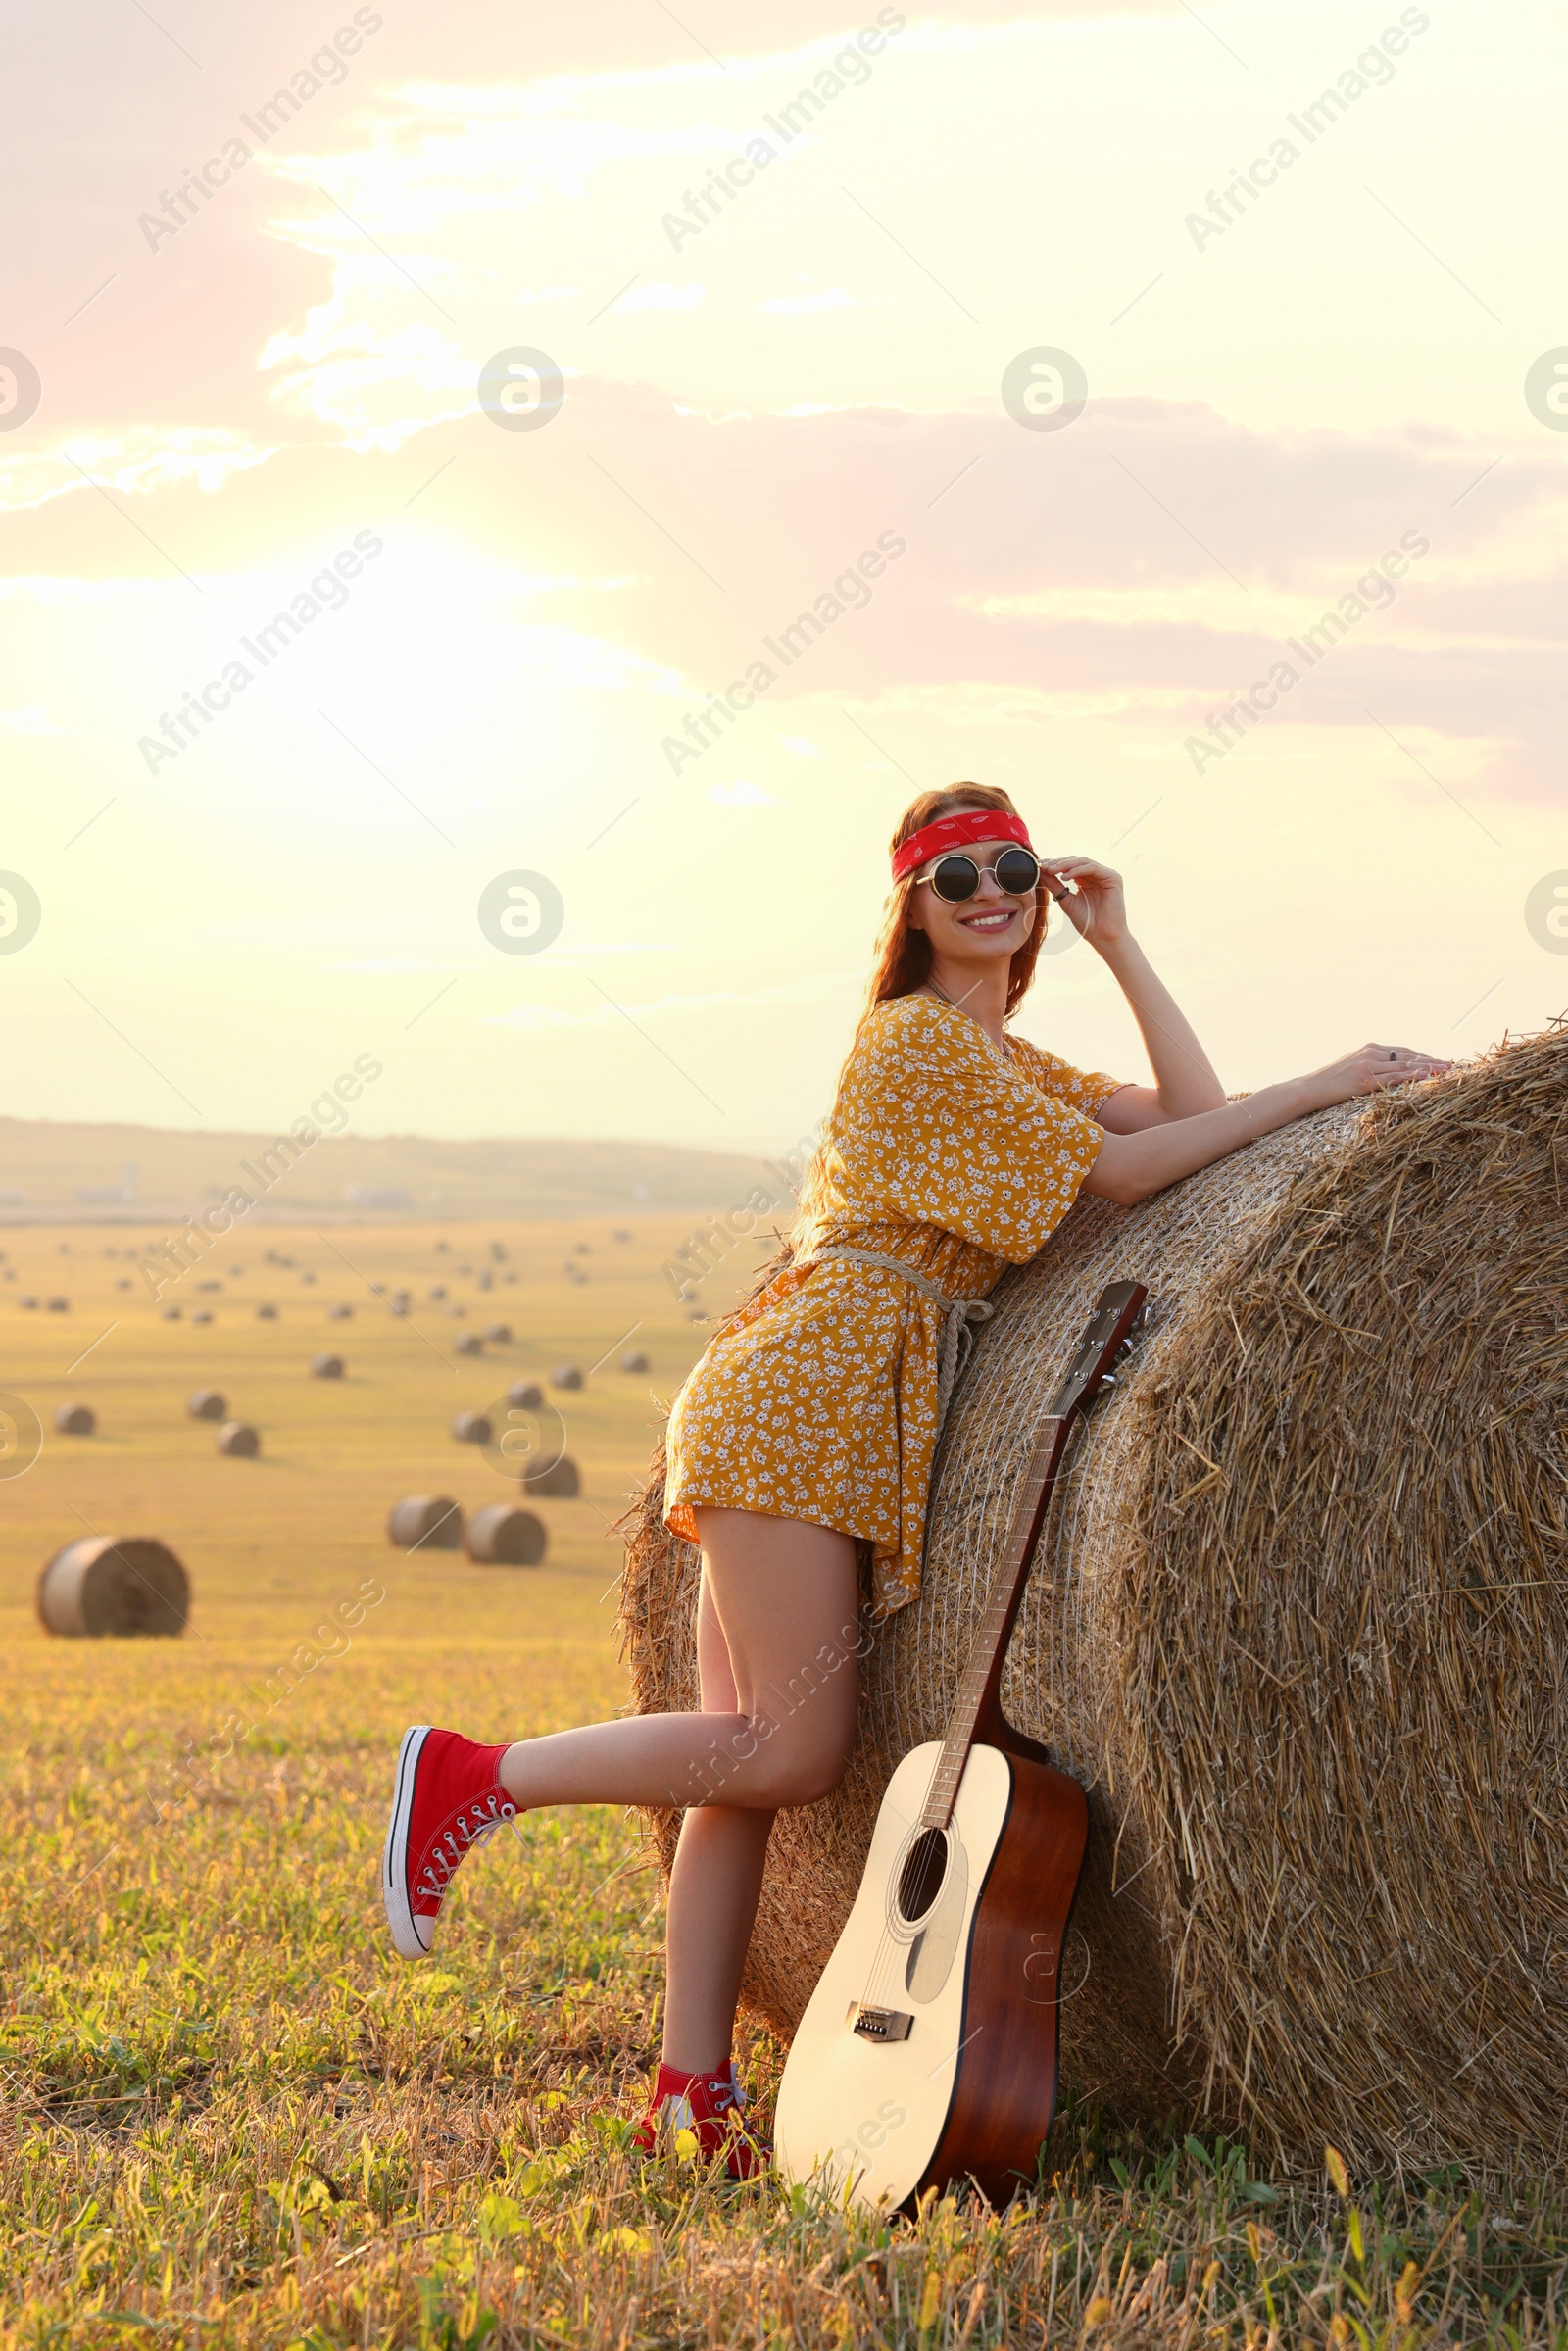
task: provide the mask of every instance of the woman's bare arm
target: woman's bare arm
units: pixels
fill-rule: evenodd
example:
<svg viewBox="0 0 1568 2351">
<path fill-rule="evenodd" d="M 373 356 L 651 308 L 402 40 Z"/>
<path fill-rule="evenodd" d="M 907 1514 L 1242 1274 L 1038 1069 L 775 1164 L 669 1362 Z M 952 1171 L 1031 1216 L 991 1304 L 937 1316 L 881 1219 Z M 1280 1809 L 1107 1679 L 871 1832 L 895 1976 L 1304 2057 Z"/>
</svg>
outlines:
<svg viewBox="0 0 1568 2351">
<path fill-rule="evenodd" d="M 1413 1051 L 1370 1044 L 1318 1071 L 1266 1087 L 1234 1102 L 1131 1133 L 1108 1131 L 1081 1189 L 1129 1206 L 1250 1142 L 1312 1111 L 1392 1085 L 1440 1074 L 1452 1064 Z"/>
<path fill-rule="evenodd" d="M 1076 895 L 1059 900 L 1054 920 L 1072 922 L 1100 955 L 1116 980 L 1137 1022 L 1154 1079 L 1153 1087 L 1125 1086 L 1106 1100 L 1100 1122 L 1110 1132 L 1131 1134 L 1173 1120 L 1184 1120 L 1221 1106 L 1226 1092 L 1188 1020 L 1127 928 L 1122 877 L 1092 859 L 1075 857 L 1042 859 L 1045 868 L 1076 884 Z"/>
</svg>

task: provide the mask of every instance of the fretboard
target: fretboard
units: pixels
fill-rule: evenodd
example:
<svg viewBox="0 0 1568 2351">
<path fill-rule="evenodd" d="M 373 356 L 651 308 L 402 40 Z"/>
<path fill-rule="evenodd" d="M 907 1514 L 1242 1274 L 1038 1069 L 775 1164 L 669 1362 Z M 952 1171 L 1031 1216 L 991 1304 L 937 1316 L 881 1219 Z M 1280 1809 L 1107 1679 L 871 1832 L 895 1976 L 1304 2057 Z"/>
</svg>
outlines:
<svg viewBox="0 0 1568 2351">
<path fill-rule="evenodd" d="M 1043 1422 L 1019 1493 L 984 1614 L 975 1635 L 944 1735 L 943 1750 L 921 1816 L 922 1828 L 944 1828 L 949 1822 L 983 1707 L 997 1695 L 1005 1649 L 1054 1484 L 1076 1415 L 1049 1417 Z"/>
</svg>

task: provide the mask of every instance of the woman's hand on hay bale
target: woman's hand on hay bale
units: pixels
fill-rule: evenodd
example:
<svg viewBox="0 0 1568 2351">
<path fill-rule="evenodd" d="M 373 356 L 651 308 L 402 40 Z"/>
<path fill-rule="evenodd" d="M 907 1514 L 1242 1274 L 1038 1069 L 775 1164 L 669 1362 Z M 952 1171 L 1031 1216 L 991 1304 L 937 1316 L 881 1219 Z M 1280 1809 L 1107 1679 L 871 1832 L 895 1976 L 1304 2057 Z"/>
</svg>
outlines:
<svg viewBox="0 0 1568 2351">
<path fill-rule="evenodd" d="M 1412 1048 L 1391 1048 L 1382 1044 L 1370 1043 L 1319 1070 L 1304 1081 L 1307 1085 L 1321 1088 L 1314 1106 L 1327 1106 L 1392 1086 L 1443 1074 L 1452 1066 L 1451 1060 L 1436 1057 Z"/>
</svg>

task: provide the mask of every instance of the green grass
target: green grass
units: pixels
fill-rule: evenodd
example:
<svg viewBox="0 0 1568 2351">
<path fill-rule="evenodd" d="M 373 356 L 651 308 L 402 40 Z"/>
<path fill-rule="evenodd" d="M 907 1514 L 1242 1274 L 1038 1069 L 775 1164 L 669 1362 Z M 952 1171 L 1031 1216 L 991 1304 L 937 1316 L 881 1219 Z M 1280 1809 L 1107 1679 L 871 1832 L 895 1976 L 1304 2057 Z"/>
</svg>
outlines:
<svg viewBox="0 0 1568 2351">
<path fill-rule="evenodd" d="M 0 2341 L 3 2345 L 274 2347 L 642 2344 L 1159 2345 L 1498 2343 L 1561 2340 L 1568 2213 L 1547 2187 L 1500 2192 L 1451 2175 L 1395 2182 L 1270 2180 L 1188 2117 L 1140 2138 L 1066 2100 L 1044 2156 L 1042 2192 L 1000 2215 L 969 2198 L 933 2200 L 914 2222 L 881 2223 L 800 2190 L 719 2184 L 672 2155 L 643 2170 L 624 2151 L 658 2039 L 661 1898 L 631 1824 L 607 1811 L 533 1816 L 466 1866 L 430 1965 L 397 1963 L 381 1924 L 376 1877 L 391 1756 L 405 1721 L 449 1719 L 489 1738 L 579 1721 L 626 1702 L 612 1621 L 618 1550 L 605 1529 L 645 1457 L 657 1408 L 643 1380 L 613 1370 L 629 1324 L 667 1397 L 701 1343 L 657 1276 L 675 1228 L 645 1221 L 628 1246 L 599 1228 L 499 1229 L 520 1282 L 481 1301 L 454 1266 L 483 1259 L 473 1232 L 376 1234 L 343 1245 L 371 1279 L 443 1280 L 470 1306 L 465 1325 L 421 1314 L 422 1333 L 449 1357 L 451 1332 L 496 1316 L 514 1324 L 516 1344 L 456 1370 L 383 1313 L 311 1234 L 265 1237 L 301 1266 L 267 1282 L 286 1310 L 278 1325 L 254 1320 L 256 1248 L 208 1329 L 168 1323 L 113 1286 L 122 1236 L 9 1235 L 23 1289 L 70 1292 L 69 1317 L 0 1308 L 8 1385 L 48 1413 L 68 1394 L 95 1402 L 101 1435 L 49 1441 L 35 1469 L 1 1487 L 0 1636 L 8 1731 L 0 1870 Z M 400 1493 L 444 1488 L 472 1506 L 506 1491 L 482 1459 L 445 1435 L 451 1413 L 565 1355 L 587 1362 L 612 1359 L 565 1407 L 584 1498 L 543 1505 L 553 1548 L 539 1571 L 488 1570 L 385 1544 L 384 1509 Z M 51 1642 L 28 1614 L 37 1565 L 85 1522 L 172 1541 L 196 1586 L 191 1632 L 172 1642 Z M 180 1404 L 206 1379 L 264 1428 L 259 1463 L 221 1461 Z M 766 2033 L 747 2033 L 740 2053 L 764 2122 L 782 2056 Z M 327 1610 L 368 1584 L 381 1592 L 342 1645 L 311 1641 Z M 304 1358 L 330 1342 L 350 1358 L 342 1388 L 306 1380 Z M 593 1243 L 581 1288 L 559 1272 L 574 1238 Z M 64 1365 L 119 1313 L 121 1325 L 70 1375 Z M 351 1324 L 325 1321 L 329 1295 L 356 1299 Z"/>
</svg>

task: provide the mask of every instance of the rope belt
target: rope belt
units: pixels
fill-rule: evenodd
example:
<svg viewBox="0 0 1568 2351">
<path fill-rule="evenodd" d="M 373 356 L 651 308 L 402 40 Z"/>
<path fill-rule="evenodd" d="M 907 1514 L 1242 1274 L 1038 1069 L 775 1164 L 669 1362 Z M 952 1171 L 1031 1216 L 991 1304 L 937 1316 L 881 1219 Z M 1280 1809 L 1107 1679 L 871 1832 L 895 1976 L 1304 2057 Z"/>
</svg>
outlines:
<svg viewBox="0 0 1568 2351">
<path fill-rule="evenodd" d="M 866 1265 L 900 1275 L 943 1310 L 944 1320 L 939 1344 L 937 1432 L 940 1436 L 956 1382 L 967 1359 L 974 1338 L 974 1325 L 988 1320 L 995 1309 L 987 1298 L 951 1298 L 926 1272 L 898 1258 L 844 1245 L 826 1245 L 813 1252 L 811 1264 L 833 1259 Z"/>
</svg>

